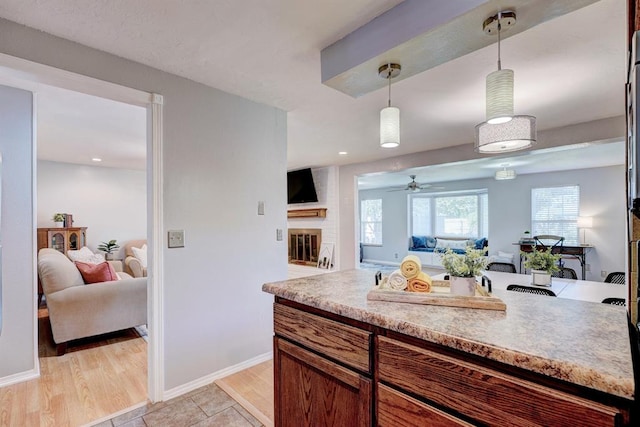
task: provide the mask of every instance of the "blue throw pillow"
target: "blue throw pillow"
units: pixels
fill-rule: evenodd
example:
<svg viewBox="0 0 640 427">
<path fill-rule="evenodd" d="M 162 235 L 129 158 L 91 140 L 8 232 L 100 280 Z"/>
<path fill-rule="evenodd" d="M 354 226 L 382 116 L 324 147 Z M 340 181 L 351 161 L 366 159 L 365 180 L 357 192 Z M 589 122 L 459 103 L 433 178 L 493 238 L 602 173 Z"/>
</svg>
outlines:
<svg viewBox="0 0 640 427">
<path fill-rule="evenodd" d="M 424 236 L 412 236 L 412 248 L 426 248 L 427 246 L 426 241 L 426 237 Z"/>
<path fill-rule="evenodd" d="M 487 239 L 485 238 L 480 238 L 475 241 L 475 249 L 483 249 L 486 243 Z"/>
<path fill-rule="evenodd" d="M 426 236 L 426 247 L 429 248 L 435 248 L 436 244 L 437 243 L 436 238 L 428 236 L 427 238 Z"/>
</svg>

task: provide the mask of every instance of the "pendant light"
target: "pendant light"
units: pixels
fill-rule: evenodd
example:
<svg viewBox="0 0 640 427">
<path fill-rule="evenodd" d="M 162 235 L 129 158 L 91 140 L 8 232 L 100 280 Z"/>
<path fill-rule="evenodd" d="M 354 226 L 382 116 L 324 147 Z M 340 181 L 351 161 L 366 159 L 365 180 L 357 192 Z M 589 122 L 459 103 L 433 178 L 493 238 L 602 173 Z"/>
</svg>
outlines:
<svg viewBox="0 0 640 427">
<path fill-rule="evenodd" d="M 399 146 L 400 142 L 400 131 L 399 127 L 400 117 L 400 112 L 399 108 L 391 106 L 391 79 L 399 75 L 402 67 L 398 64 L 393 63 L 389 63 L 379 67 L 378 72 L 379 76 L 388 80 L 388 89 L 389 93 L 388 98 L 388 106 L 384 108 L 380 111 L 380 146 L 384 148 L 394 148 Z"/>
<path fill-rule="evenodd" d="M 516 20 L 515 12 L 509 11 L 503 11 L 486 19 L 483 24 L 483 31 L 490 35 L 497 33 L 498 39 L 498 69 L 487 76 L 486 81 L 486 121 L 476 126 L 475 150 L 481 153 L 499 153 L 519 150 L 530 147 L 536 141 L 535 117 L 522 115 L 514 115 L 513 98 L 514 72 L 509 69 L 502 69 L 500 52 L 501 31 L 509 28 L 515 24 Z"/>
<path fill-rule="evenodd" d="M 501 170 L 496 171 L 495 175 L 495 179 L 498 180 L 511 180 L 516 178 L 516 174 L 515 170 L 506 168 L 510 165 L 508 164 L 504 164 L 502 165 L 503 169 Z"/>
</svg>

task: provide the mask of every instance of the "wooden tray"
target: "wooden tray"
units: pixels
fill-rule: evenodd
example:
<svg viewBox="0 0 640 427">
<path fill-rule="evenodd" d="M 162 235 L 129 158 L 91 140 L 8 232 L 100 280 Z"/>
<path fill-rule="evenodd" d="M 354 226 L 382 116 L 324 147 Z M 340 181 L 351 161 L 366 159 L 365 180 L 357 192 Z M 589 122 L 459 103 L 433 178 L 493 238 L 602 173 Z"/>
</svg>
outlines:
<svg viewBox="0 0 640 427">
<path fill-rule="evenodd" d="M 396 302 L 407 303 L 445 306 L 506 311 L 506 304 L 498 298 L 490 295 L 480 284 L 476 283 L 476 296 L 467 296 L 451 295 L 449 281 L 441 280 L 433 280 L 432 287 L 432 292 L 428 293 L 401 291 L 385 288 L 376 287 L 367 293 L 367 300 Z"/>
</svg>

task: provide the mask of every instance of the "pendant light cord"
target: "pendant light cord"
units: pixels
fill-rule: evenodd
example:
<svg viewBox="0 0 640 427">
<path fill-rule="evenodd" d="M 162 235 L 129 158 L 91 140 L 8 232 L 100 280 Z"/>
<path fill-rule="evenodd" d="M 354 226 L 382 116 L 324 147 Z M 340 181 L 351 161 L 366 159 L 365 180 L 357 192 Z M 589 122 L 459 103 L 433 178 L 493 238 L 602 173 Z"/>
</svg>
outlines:
<svg viewBox="0 0 640 427">
<path fill-rule="evenodd" d="M 498 35 L 498 63 L 497 61 L 498 66 L 498 70 L 501 70 L 501 52 L 500 48 L 501 36 L 500 32 L 501 30 L 501 20 L 502 16 L 500 11 L 498 14 L 498 23 L 497 27 Z"/>
<path fill-rule="evenodd" d="M 388 107 L 391 107 L 391 78 L 392 72 L 391 63 L 389 63 L 388 66 L 388 73 L 387 77 L 388 81 Z"/>
</svg>

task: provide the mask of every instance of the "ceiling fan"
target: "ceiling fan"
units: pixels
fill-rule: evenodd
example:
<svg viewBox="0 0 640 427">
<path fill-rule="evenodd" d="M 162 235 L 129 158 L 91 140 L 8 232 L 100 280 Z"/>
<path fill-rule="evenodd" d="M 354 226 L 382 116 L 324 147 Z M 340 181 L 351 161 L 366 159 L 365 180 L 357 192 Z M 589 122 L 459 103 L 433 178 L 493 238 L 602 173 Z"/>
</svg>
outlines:
<svg viewBox="0 0 640 427">
<path fill-rule="evenodd" d="M 392 189 L 388 191 L 408 191 L 417 192 L 428 189 L 434 190 L 437 189 L 442 189 L 445 187 L 438 186 L 434 186 L 430 184 L 420 184 L 415 181 L 416 175 L 409 175 L 412 181 L 402 188 Z"/>
</svg>

